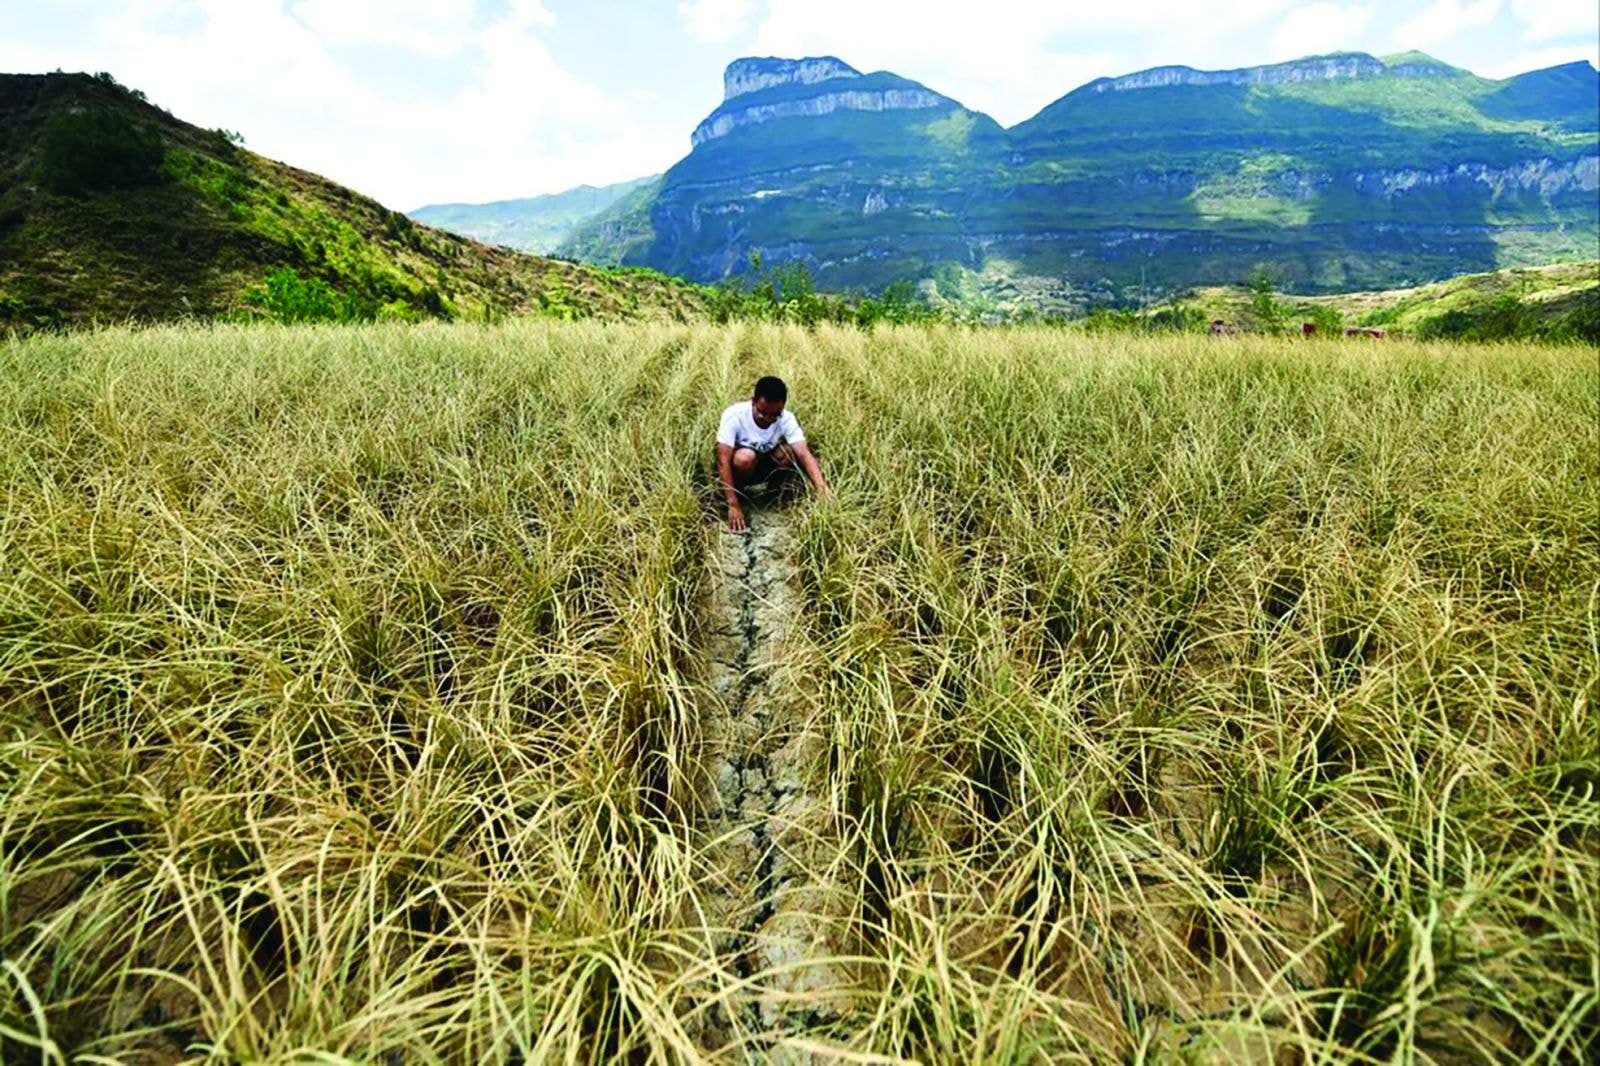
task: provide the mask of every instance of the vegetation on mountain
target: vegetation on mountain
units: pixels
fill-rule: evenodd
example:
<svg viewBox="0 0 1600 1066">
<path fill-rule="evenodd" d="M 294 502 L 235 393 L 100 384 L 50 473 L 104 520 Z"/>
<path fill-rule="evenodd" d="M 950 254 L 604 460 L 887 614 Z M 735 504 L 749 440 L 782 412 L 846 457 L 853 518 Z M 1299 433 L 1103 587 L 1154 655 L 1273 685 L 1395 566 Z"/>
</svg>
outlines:
<svg viewBox="0 0 1600 1066">
<path fill-rule="evenodd" d="M 582 262 L 611 267 L 640 264 L 654 239 L 654 232 L 651 228 L 649 206 L 659 192 L 661 177 L 656 178 L 624 195 L 607 207 L 576 222 L 555 250 L 556 254 Z"/>
<path fill-rule="evenodd" d="M 599 262 L 645 264 L 707 282 L 742 270 L 754 251 L 766 261 L 804 260 L 824 288 L 876 290 L 894 279 L 933 280 L 947 267 L 1011 285 L 1023 301 L 1039 290 L 1061 290 L 1033 305 L 1041 312 L 1088 306 L 1139 280 L 1159 291 L 1235 281 L 1266 265 L 1286 290 L 1319 292 L 1413 284 L 1466 271 L 1600 257 L 1600 74 L 1583 62 L 1496 82 L 1410 52 L 1396 56 L 1335 55 L 1238 72 L 1158 71 L 1084 85 L 1010 130 L 943 97 L 940 107 L 823 110 L 820 102 L 860 86 L 863 92 L 904 81 L 883 73 L 774 85 L 728 99 L 712 114 L 766 115 L 697 144 L 627 216 L 581 227 L 562 250 Z M 793 113 L 806 100 L 820 101 L 815 113 Z"/>
<path fill-rule="evenodd" d="M 1204 323 L 1216 320 L 1262 328 L 1258 291 L 1264 280 L 1269 298 L 1276 304 L 1275 326 L 1314 322 L 1325 330 L 1345 325 L 1380 328 L 1417 337 L 1484 340 L 1541 339 L 1600 344 L 1595 322 L 1600 321 L 1600 260 L 1466 275 L 1419 287 L 1315 296 L 1291 296 L 1275 292 L 1269 275 L 1258 275 L 1252 285 L 1198 288 L 1157 306 L 1179 310 Z"/>
<path fill-rule="evenodd" d="M 629 275 L 524 255 L 432 229 L 323 178 L 248 152 L 234 132 L 199 130 L 158 109 L 108 76 L 0 74 L 0 330 L 77 323 L 279 313 L 286 299 L 299 308 L 289 317 L 486 319 L 508 314 L 688 316 L 699 312 L 702 300 L 695 287 L 659 276 Z"/>
<path fill-rule="evenodd" d="M 659 174 L 601 187 L 584 185 L 558 193 L 534 197 L 477 204 L 465 203 L 431 204 L 407 212 L 408 216 L 414 220 L 487 243 L 539 254 L 552 253 L 583 222 L 592 218 L 635 191 L 659 180 Z"/>
</svg>

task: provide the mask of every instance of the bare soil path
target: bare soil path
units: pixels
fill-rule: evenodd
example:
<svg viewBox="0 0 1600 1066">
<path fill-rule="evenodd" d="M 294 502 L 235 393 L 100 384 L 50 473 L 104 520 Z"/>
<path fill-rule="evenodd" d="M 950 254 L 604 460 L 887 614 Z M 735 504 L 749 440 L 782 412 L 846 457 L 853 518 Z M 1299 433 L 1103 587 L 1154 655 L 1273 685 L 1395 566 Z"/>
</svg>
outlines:
<svg viewBox="0 0 1600 1066">
<path fill-rule="evenodd" d="M 831 954 L 827 916 L 837 904 L 836 893 L 813 875 L 828 866 L 816 845 L 826 831 L 824 804 L 807 790 L 823 753 L 821 738 L 808 732 L 795 695 L 801 681 L 784 652 L 797 621 L 796 562 L 788 517 L 779 510 L 752 508 L 749 534 L 721 534 L 716 550 L 708 655 L 716 703 L 705 724 L 709 777 L 706 801 L 712 855 L 723 876 L 714 889 L 707 921 L 718 954 L 732 969 L 727 1008 L 706 1033 L 708 1048 L 742 1047 L 745 1061 L 810 1062 L 808 1053 L 782 1046 L 782 1035 L 832 1018 L 831 995 L 840 994 L 840 974 L 826 960 Z"/>
</svg>

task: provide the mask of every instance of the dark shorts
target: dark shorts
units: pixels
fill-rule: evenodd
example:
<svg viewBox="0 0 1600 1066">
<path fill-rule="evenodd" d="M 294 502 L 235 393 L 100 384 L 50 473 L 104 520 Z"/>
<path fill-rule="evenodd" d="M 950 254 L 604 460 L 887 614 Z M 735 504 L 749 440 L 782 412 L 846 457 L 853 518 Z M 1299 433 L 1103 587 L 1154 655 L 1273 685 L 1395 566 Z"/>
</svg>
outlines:
<svg viewBox="0 0 1600 1066">
<path fill-rule="evenodd" d="M 781 481 L 789 474 L 798 472 L 798 463 L 793 454 L 792 448 L 785 442 L 766 452 L 756 451 L 756 462 L 753 471 L 741 479 L 738 486 L 741 490 L 745 487 L 771 481 L 776 474 Z M 712 484 L 720 487 L 721 481 L 716 454 L 714 449 L 710 466 L 710 476 Z M 777 459 L 778 449 L 787 449 L 789 453 L 789 464 L 781 465 Z"/>
<path fill-rule="evenodd" d="M 768 480 L 775 472 L 793 470 L 795 466 L 792 450 L 788 451 L 791 459 L 787 465 L 780 465 L 777 456 L 778 450 L 788 446 L 781 444 L 767 452 L 756 452 L 756 464 L 750 478 L 750 483 L 758 483 Z"/>
</svg>

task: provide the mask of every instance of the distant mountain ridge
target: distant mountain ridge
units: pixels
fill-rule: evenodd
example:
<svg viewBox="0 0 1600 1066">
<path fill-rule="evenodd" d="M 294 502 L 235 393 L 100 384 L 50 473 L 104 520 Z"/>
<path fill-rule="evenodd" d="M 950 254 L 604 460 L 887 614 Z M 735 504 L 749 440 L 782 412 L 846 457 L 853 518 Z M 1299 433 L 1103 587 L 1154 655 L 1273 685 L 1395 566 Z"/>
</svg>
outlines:
<svg viewBox="0 0 1600 1066">
<path fill-rule="evenodd" d="M 1093 93 L 1118 92 L 1175 86 L 1255 85 L 1278 85 L 1380 76 L 1413 77 L 1439 76 L 1460 71 L 1418 53 L 1413 54 L 1421 61 L 1391 64 L 1362 52 L 1313 57 L 1284 63 L 1216 71 L 1205 71 L 1186 66 L 1161 66 L 1121 77 L 1096 79 L 1079 90 Z"/>
<path fill-rule="evenodd" d="M 904 277 L 942 291 L 1028 277 L 1028 288 L 1115 295 L 1140 279 L 1164 287 L 1232 282 L 1265 266 L 1285 285 L 1308 291 L 1390 287 L 1499 266 L 1600 257 L 1600 74 L 1583 62 L 1491 81 L 1418 52 L 1386 57 L 1341 53 L 1222 72 L 1170 65 L 1090 82 L 1009 129 L 926 86 L 889 72 L 862 73 L 836 57 L 739 59 L 724 72 L 724 98 L 691 135 L 691 152 L 665 173 L 655 190 L 580 226 L 558 251 L 596 262 L 639 264 L 708 282 L 746 269 L 752 253 L 771 264 L 804 261 L 824 286 L 874 289 Z"/>
<path fill-rule="evenodd" d="M 485 242 L 537 254 L 551 253 L 583 222 L 593 217 L 634 191 L 659 179 L 658 174 L 600 187 L 581 185 L 558 193 L 483 203 L 452 203 L 424 205 L 407 213 L 412 219 Z"/>
</svg>

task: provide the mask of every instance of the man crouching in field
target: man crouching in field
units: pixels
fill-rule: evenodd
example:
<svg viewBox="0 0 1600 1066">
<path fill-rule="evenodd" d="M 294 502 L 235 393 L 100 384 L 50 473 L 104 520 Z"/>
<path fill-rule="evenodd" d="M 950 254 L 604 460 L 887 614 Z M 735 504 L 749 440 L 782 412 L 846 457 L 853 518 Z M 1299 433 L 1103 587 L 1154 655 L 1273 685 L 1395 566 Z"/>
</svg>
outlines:
<svg viewBox="0 0 1600 1066">
<path fill-rule="evenodd" d="M 767 375 L 756 382 L 751 400 L 730 405 L 722 414 L 716 440 L 716 467 L 726 494 L 728 532 L 741 533 L 749 529 L 740 500 L 740 489 L 775 478 L 793 477 L 797 461 L 820 496 L 831 496 L 831 491 L 794 415 L 786 410 L 787 387 L 781 379 Z"/>
</svg>

